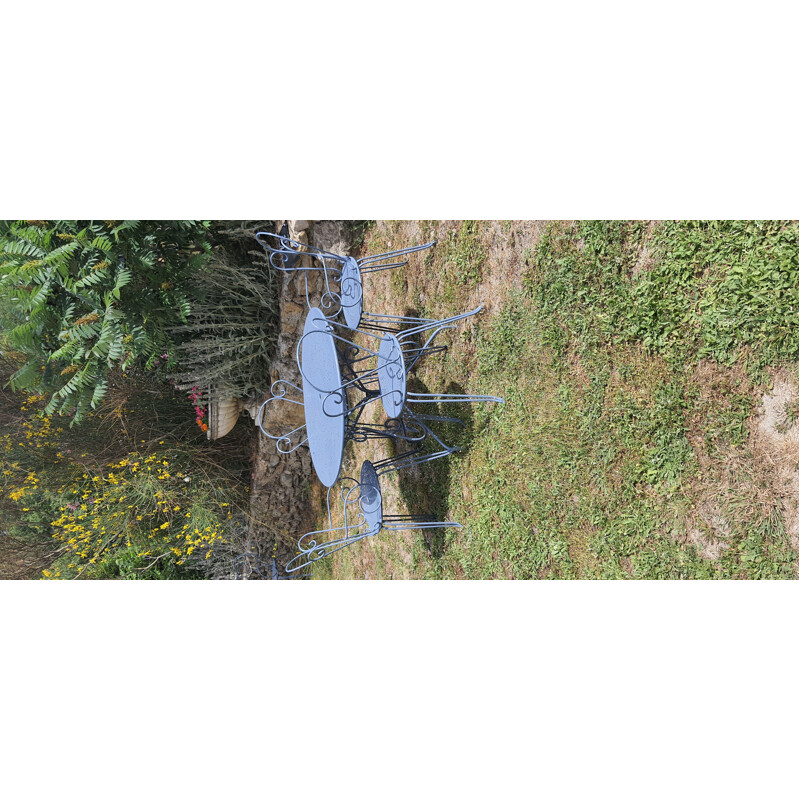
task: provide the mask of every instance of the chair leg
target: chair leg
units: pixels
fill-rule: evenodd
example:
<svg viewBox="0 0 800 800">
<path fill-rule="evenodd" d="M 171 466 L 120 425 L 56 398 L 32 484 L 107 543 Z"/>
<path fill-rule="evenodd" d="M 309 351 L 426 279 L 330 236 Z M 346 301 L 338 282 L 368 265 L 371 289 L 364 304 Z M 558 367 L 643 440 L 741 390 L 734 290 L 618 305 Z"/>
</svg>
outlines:
<svg viewBox="0 0 800 800">
<path fill-rule="evenodd" d="M 446 326 L 453 326 L 456 322 L 477 314 L 483 310 L 483 303 L 480 306 L 470 311 L 448 318 L 440 320 L 420 320 L 421 324 L 403 331 L 396 335 L 398 339 L 404 338 L 435 328 Z"/>
<path fill-rule="evenodd" d="M 397 334 L 401 332 L 404 324 L 414 324 L 415 326 L 429 322 L 433 323 L 438 321 L 432 319 L 376 314 L 362 312 L 362 317 L 358 330 L 362 332 L 377 331 L 383 333 L 388 333 Z"/>
<path fill-rule="evenodd" d="M 495 402 L 504 404 L 504 399 L 498 397 L 485 395 L 434 394 L 407 392 L 406 402 L 413 403 L 419 403 L 432 402 L 436 403 L 457 402 Z"/>
<path fill-rule="evenodd" d="M 454 323 L 478 313 L 483 309 L 483 304 L 474 310 L 452 317 L 441 320 L 403 316 L 384 315 L 362 312 L 362 319 L 358 329 L 364 332 L 371 330 L 391 333 L 401 340 L 432 329 L 438 329 L 435 334 L 448 327 L 455 327 Z"/>
<path fill-rule="evenodd" d="M 387 264 L 380 264 L 388 259 L 400 257 L 424 250 L 433 247 L 437 242 L 434 240 L 428 243 L 370 256 L 361 259 L 357 261 L 360 271 L 363 273 L 399 267 L 407 264 L 408 260 Z"/>
<path fill-rule="evenodd" d="M 346 442 L 353 441 L 359 443 L 372 439 L 390 439 L 396 442 L 418 443 L 424 440 L 426 434 L 422 432 L 409 431 L 407 428 L 396 431 L 392 430 L 387 424 L 393 420 L 389 420 L 383 425 L 371 425 L 357 421 L 347 423 L 345 438 Z M 364 403 L 360 410 L 363 410 Z"/>
<path fill-rule="evenodd" d="M 406 374 L 410 373 L 418 362 L 423 356 L 439 352 L 443 352 L 447 350 L 447 345 L 435 346 L 431 346 L 431 343 L 440 332 L 447 329 L 456 327 L 453 325 L 442 325 L 436 328 L 421 347 L 403 347 L 404 341 L 401 345 L 404 358 Z"/>
<path fill-rule="evenodd" d="M 412 514 L 400 515 L 396 514 L 388 515 L 384 514 L 383 517 L 384 522 L 432 522 L 436 521 L 434 515 L 416 515 Z"/>
<path fill-rule="evenodd" d="M 384 524 L 383 528 L 387 530 L 401 531 L 408 530 L 424 529 L 447 528 L 464 528 L 461 524 L 454 522 L 442 522 L 432 521 L 430 522 L 418 522 L 409 524 L 405 522 Z"/>
<path fill-rule="evenodd" d="M 416 426 L 423 432 L 423 436 L 415 440 L 421 442 L 429 435 L 442 449 L 431 453 L 425 453 L 422 443 L 413 450 L 395 455 L 372 463 L 378 475 L 382 475 L 391 472 L 419 465 L 458 452 L 461 448 L 448 446 L 422 421 L 425 417 L 421 415 L 415 415 L 408 411 L 405 419 L 401 418 L 401 423 L 405 429 L 411 424 Z"/>
</svg>

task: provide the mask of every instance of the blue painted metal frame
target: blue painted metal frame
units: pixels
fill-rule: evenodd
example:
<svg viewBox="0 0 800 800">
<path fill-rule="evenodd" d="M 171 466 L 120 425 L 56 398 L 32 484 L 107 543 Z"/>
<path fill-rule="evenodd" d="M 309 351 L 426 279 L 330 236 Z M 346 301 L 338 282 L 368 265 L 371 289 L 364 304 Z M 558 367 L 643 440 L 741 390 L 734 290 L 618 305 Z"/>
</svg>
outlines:
<svg viewBox="0 0 800 800">
<path fill-rule="evenodd" d="M 350 440 L 362 442 L 374 438 L 392 439 L 396 442 L 417 445 L 415 449 L 403 456 L 407 463 L 420 463 L 447 455 L 458 450 L 445 444 L 428 426 L 428 422 L 460 421 L 452 418 L 412 413 L 407 407 L 401 417 L 388 420 L 384 425 L 372 425 L 361 422 L 361 416 L 366 406 L 381 394 L 367 388 L 365 398 L 353 407 L 348 404 L 347 388 L 363 388 L 358 377 L 342 382 L 335 341 L 342 341 L 351 346 L 351 342 L 333 333 L 334 323 L 325 317 L 318 308 L 312 308 L 306 318 L 303 335 L 297 345 L 297 363 L 302 379 L 302 388 L 284 380 L 278 380 L 271 386 L 271 396 L 260 405 L 255 422 L 263 434 L 276 441 L 276 449 L 285 455 L 308 443 L 316 473 L 323 484 L 329 488 L 338 480 L 345 444 Z M 304 408 L 304 424 L 284 433 L 274 434 L 264 428 L 264 411 L 268 404 L 281 400 Z M 422 442 L 429 436 L 442 448 L 434 453 L 422 453 Z M 294 393 L 296 400 L 289 396 L 290 391 Z M 463 396 L 448 396 L 459 399 Z"/>
<path fill-rule="evenodd" d="M 348 256 L 343 256 L 292 240 L 288 236 L 261 231 L 255 234 L 256 240 L 267 253 L 271 266 L 280 271 L 322 272 L 324 279 L 324 290 L 320 305 L 326 310 L 339 308 L 330 317 L 334 318 L 341 314 L 345 325 L 353 331 L 360 326 L 364 317 L 371 322 L 373 316 L 363 312 L 363 274 L 395 268 L 408 264 L 408 260 L 392 261 L 432 247 L 436 244 L 436 240 L 420 245 L 373 255 L 358 259 Z M 295 266 L 296 260 L 289 262 L 298 253 L 308 256 L 313 266 Z M 308 297 L 308 283 L 306 274 L 306 290 L 307 304 L 311 307 Z"/>
<path fill-rule="evenodd" d="M 403 321 L 393 330 L 386 330 L 381 334 L 361 330 L 362 334 L 376 341 L 379 350 L 370 349 L 334 333 L 329 326 L 344 327 L 329 319 L 327 334 L 344 345 L 344 359 L 349 378 L 337 387 L 314 385 L 321 391 L 326 390 L 332 393 L 332 399 L 322 405 L 327 413 L 335 414 L 341 403 L 334 391 L 358 388 L 365 396 L 357 406 L 349 408 L 350 413 L 380 398 L 389 419 L 395 419 L 401 416 L 408 403 L 447 402 L 505 402 L 497 396 L 411 392 L 407 391 L 407 376 L 422 357 L 433 352 L 441 352 L 444 348 L 430 345 L 441 331 L 455 327 L 454 323 L 480 312 L 484 306 L 480 306 L 472 311 L 442 320 L 405 317 L 392 319 Z M 305 330 L 297 346 L 299 366 L 301 362 L 299 354 L 304 342 L 316 330 Z M 414 341 L 416 336 L 433 331 L 421 346 Z M 364 362 L 372 362 L 373 366 L 365 369 L 360 366 Z"/>
<path fill-rule="evenodd" d="M 298 542 L 298 554 L 286 565 L 286 572 L 290 574 L 308 567 L 317 561 L 357 542 L 376 535 L 382 531 L 399 531 L 438 528 L 462 528 L 457 522 L 438 522 L 429 515 L 388 515 L 384 513 L 380 477 L 385 472 L 411 465 L 387 465 L 388 459 L 375 465 L 368 461 L 363 462 L 359 482 L 352 478 L 343 478 L 340 493 L 343 504 L 344 526 L 334 526 L 332 521 L 331 494 L 333 487 L 329 487 L 327 495 L 328 528 L 309 532 L 303 535 Z"/>
</svg>

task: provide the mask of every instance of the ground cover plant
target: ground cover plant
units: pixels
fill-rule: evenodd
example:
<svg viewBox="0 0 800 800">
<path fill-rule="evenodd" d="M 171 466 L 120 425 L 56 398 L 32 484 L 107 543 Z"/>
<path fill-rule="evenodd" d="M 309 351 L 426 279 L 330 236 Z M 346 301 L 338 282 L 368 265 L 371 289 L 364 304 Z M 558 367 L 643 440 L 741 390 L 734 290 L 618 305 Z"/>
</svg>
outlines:
<svg viewBox="0 0 800 800">
<path fill-rule="evenodd" d="M 423 316 L 442 317 L 486 303 L 485 313 L 451 332 L 448 356 L 426 360 L 415 377 L 427 389 L 499 394 L 507 399 L 504 407 L 478 405 L 460 410 L 464 427 L 447 433 L 463 452 L 389 479 L 386 498 L 395 513 L 430 513 L 465 524 L 462 531 L 382 535 L 340 552 L 315 567 L 318 578 L 797 578 L 797 447 L 798 223 L 781 221 L 587 222 L 379 222 L 365 237 L 365 248 L 372 252 L 439 239 L 439 245 L 403 268 L 385 273 L 374 284 L 380 310 L 390 313 L 411 309 Z M 364 457 L 380 457 L 379 446 L 357 445 L 347 456 L 351 473 Z"/>
</svg>

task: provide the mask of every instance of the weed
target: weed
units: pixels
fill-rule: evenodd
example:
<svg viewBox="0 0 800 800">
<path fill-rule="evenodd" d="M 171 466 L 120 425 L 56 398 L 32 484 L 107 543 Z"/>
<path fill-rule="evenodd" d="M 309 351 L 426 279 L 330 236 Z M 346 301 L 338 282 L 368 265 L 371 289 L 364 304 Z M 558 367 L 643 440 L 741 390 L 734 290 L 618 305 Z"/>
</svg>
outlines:
<svg viewBox="0 0 800 800">
<path fill-rule="evenodd" d="M 474 221 L 465 221 L 459 228 L 449 231 L 445 251 L 445 260 L 451 268 L 450 273 L 453 279 L 460 285 L 476 285 L 482 277 L 482 270 L 486 255 L 486 249 L 480 240 L 478 223 Z"/>
<path fill-rule="evenodd" d="M 375 220 L 347 220 L 345 223 L 345 231 L 350 240 L 352 250 L 357 250 L 361 248 L 364 243 L 366 236 L 375 225 Z"/>
<path fill-rule="evenodd" d="M 775 427 L 779 432 L 784 433 L 788 431 L 793 426 L 797 424 L 798 418 L 798 400 L 792 400 L 784 404 L 784 421 Z"/>
</svg>

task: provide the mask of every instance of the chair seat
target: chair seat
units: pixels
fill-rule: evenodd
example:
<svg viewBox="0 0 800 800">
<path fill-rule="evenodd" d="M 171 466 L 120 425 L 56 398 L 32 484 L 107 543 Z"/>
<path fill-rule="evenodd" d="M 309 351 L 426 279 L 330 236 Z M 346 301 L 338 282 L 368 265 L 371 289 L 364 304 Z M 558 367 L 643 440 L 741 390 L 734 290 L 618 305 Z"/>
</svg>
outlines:
<svg viewBox="0 0 800 800">
<path fill-rule="evenodd" d="M 360 478 L 361 494 L 360 505 L 369 531 L 375 533 L 379 532 L 383 523 L 382 497 L 378 475 L 372 463 L 366 459 L 362 465 Z"/>
</svg>

